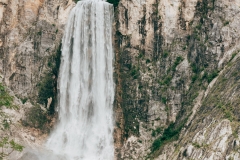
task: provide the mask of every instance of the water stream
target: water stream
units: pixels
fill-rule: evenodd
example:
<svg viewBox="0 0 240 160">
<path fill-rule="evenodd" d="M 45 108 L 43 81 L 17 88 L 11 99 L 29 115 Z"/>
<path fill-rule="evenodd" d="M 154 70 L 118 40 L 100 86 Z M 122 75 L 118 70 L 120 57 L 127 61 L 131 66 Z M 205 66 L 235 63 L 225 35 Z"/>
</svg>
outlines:
<svg viewBox="0 0 240 160">
<path fill-rule="evenodd" d="M 58 82 L 59 96 L 58 106 L 59 122 L 51 134 L 46 144 L 46 148 L 51 151 L 51 156 L 48 156 L 48 159 L 80 160 L 114 160 L 113 131 L 113 110 L 114 93 L 113 70 L 113 62 L 114 56 L 113 52 L 112 37 L 113 6 L 107 2 L 96 0 L 84 0 L 77 3 L 70 13 L 62 42 L 62 53 L 60 70 Z"/>
</svg>

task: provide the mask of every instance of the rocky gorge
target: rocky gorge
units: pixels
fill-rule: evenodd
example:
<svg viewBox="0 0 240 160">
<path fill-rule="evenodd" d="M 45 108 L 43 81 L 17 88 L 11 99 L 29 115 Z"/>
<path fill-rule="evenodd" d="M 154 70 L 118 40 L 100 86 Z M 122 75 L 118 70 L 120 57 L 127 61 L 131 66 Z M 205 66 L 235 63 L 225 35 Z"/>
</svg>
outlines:
<svg viewBox="0 0 240 160">
<path fill-rule="evenodd" d="M 114 77 L 116 86 L 114 107 L 115 125 L 114 137 L 115 151 L 115 159 L 157 159 L 161 160 L 188 159 L 210 159 L 214 160 L 229 159 L 240 159 L 239 150 L 239 138 L 240 134 L 239 121 L 240 89 L 239 77 L 240 61 L 239 55 L 240 49 L 240 0 L 122 0 L 110 1 L 110 3 L 114 3 L 115 15 L 114 30 L 115 66 Z M 50 119 L 47 128 L 54 125 L 54 110 L 57 100 L 57 82 L 61 42 L 64 29 L 70 11 L 77 1 L 67 0 L 0 0 L 0 70 L 2 84 L 8 89 L 10 95 L 14 97 L 14 103 L 18 106 L 19 110 L 10 110 L 3 107 L 4 111 L 10 115 L 10 119 L 19 127 L 12 129 L 10 136 L 14 137 L 16 141 L 26 147 L 22 152 L 11 155 L 10 159 L 18 158 L 27 153 L 28 147 L 40 147 L 48 135 L 50 129 L 42 132 L 38 125 L 23 125 L 29 109 L 38 106 L 49 114 L 41 118 Z"/>
</svg>

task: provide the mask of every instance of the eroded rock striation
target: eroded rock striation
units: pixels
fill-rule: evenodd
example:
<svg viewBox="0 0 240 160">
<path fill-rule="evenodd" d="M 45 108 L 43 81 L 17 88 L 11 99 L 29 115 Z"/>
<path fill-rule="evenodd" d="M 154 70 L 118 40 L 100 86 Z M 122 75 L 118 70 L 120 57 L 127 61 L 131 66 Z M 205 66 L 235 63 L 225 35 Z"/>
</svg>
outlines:
<svg viewBox="0 0 240 160">
<path fill-rule="evenodd" d="M 116 158 L 121 159 L 201 159 L 239 159 L 237 146 L 238 142 L 238 121 L 237 110 L 239 106 L 238 97 L 239 93 L 238 88 L 237 68 L 239 52 L 239 1 L 234 1 L 208 0 L 196 1 L 164 1 L 152 1 L 137 0 L 127 1 L 121 0 L 117 8 L 116 37 L 118 71 L 117 84 L 117 103 L 116 107 L 120 112 L 117 121 L 118 127 L 124 132 L 116 132 L 117 147 Z"/>
</svg>

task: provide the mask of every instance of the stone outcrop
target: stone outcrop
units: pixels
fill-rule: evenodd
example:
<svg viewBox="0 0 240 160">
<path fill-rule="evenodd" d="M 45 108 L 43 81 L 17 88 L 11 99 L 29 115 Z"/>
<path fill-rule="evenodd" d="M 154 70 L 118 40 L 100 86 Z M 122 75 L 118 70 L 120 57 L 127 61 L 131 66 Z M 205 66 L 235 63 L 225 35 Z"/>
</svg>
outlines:
<svg viewBox="0 0 240 160">
<path fill-rule="evenodd" d="M 4 81 L 14 92 L 17 96 L 30 98 L 34 100 L 37 94 L 37 84 L 41 81 L 41 77 L 47 68 L 48 57 L 56 52 L 60 44 L 65 23 L 66 23 L 68 14 L 75 3 L 70 0 L 69 1 L 65 0 L 58 1 L 54 0 L 47 1 L 43 0 L 35 0 L 37 1 L 27 0 L 22 1 L 16 0 L 1 0 L 0 5 L 0 20 L 1 24 L 0 49 L 1 60 L 0 64 L 1 72 L 4 76 Z"/>
<path fill-rule="evenodd" d="M 52 64 L 49 64 L 49 58 L 56 54 L 59 49 L 65 25 L 67 21 L 68 14 L 75 4 L 72 0 L 0 0 L 0 71 L 1 83 L 7 87 L 14 98 L 14 103 L 20 109 L 16 110 L 7 109 L 3 108 L 3 111 L 10 117 L 10 121 L 14 124 L 10 131 L 11 135 L 8 135 L 17 142 L 26 147 L 22 153 L 14 152 L 10 155 L 9 159 L 17 159 L 28 150 L 29 147 L 40 147 L 47 137 L 47 134 L 42 132 L 38 129 L 27 127 L 23 127 L 22 122 L 24 120 L 26 111 L 30 108 L 37 106 L 38 94 L 39 89 L 38 85 L 42 82 L 46 72 L 51 68 Z M 44 111 L 46 111 L 45 106 L 41 106 Z M 47 98 L 52 99 L 52 96 Z M 50 100 L 48 105 L 51 104 Z"/>
<path fill-rule="evenodd" d="M 203 114 L 202 111 L 210 105 L 208 101 L 212 94 L 219 94 L 215 88 L 221 86 L 219 78 L 224 74 L 227 66 L 237 64 L 235 60 L 239 53 L 239 15 L 239 1 L 224 1 L 220 0 L 210 1 L 206 0 L 198 1 L 179 0 L 175 1 L 154 1 L 135 0 L 129 1 L 121 0 L 117 9 L 116 36 L 118 64 L 118 74 L 117 84 L 122 87 L 117 87 L 117 93 L 121 93 L 121 98 L 117 99 L 117 107 L 122 109 L 123 117 L 119 126 L 124 132 L 121 134 L 122 139 L 117 136 L 116 141 L 122 140 L 122 147 L 118 147 L 116 156 L 119 159 L 146 159 L 150 158 L 163 159 L 218 159 L 233 158 L 238 159 L 237 150 L 232 149 L 232 138 L 234 127 L 238 122 L 237 118 L 230 118 L 233 113 L 231 108 L 227 107 L 215 113 L 214 110 L 218 110 L 217 104 L 221 98 L 215 100 L 215 104 L 212 104 L 212 112 L 208 109 L 209 112 Z M 179 133 L 165 141 L 160 138 L 166 136 L 164 130 L 171 129 L 169 124 L 174 124 L 172 129 L 177 131 L 179 128 Z M 238 94 L 237 88 L 232 92 L 229 84 L 223 92 L 231 94 Z M 160 139 L 162 144 L 158 149 L 153 151 L 153 143 Z M 230 95 L 224 99 L 226 103 L 232 104 L 234 100 L 233 101 Z M 230 79 L 225 77 L 229 83 L 237 83 L 237 79 Z M 199 122 L 199 117 L 203 122 L 202 127 L 197 127 Z M 240 104 L 236 104 L 236 108 Z M 237 78 L 237 75 L 232 76 Z"/>
</svg>

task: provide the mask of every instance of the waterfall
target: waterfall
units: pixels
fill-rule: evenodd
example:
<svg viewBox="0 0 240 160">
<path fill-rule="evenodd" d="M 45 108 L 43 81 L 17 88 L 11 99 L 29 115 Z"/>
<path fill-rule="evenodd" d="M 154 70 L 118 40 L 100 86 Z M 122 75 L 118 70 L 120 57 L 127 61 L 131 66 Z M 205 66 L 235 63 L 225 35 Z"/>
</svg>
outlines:
<svg viewBox="0 0 240 160">
<path fill-rule="evenodd" d="M 114 58 L 112 44 L 112 32 L 113 10 L 113 6 L 107 2 L 96 0 L 85 0 L 78 2 L 71 12 L 66 26 L 64 36 L 62 42 L 62 53 L 60 70 L 58 82 L 58 94 L 59 99 L 58 103 L 59 121 L 56 127 L 51 134 L 46 144 L 47 148 L 52 151 L 53 159 L 76 160 L 114 160 L 113 131 L 113 110 L 114 93 L 113 70 L 113 60 Z"/>
</svg>

